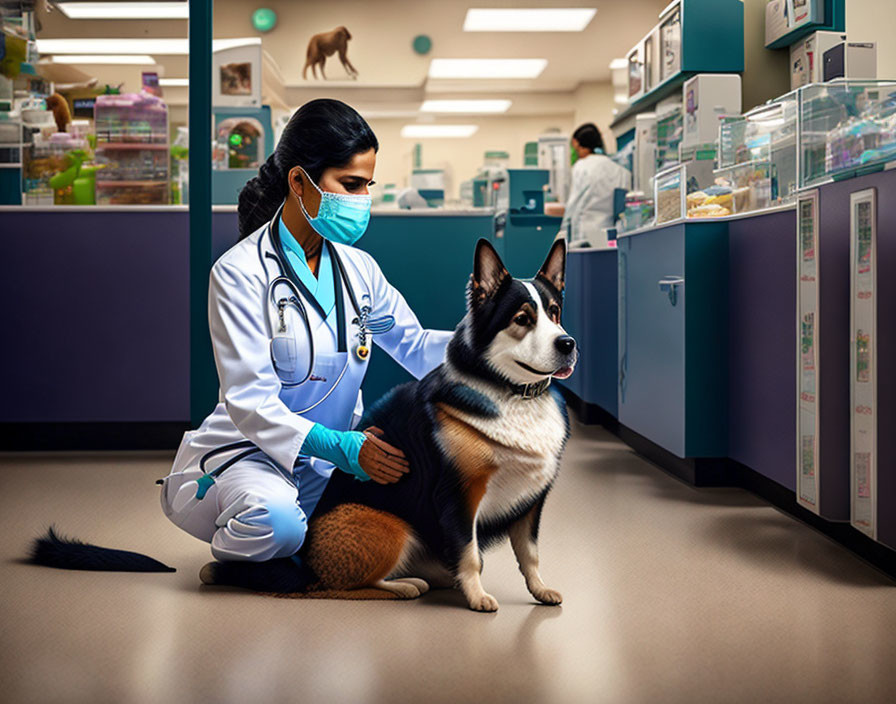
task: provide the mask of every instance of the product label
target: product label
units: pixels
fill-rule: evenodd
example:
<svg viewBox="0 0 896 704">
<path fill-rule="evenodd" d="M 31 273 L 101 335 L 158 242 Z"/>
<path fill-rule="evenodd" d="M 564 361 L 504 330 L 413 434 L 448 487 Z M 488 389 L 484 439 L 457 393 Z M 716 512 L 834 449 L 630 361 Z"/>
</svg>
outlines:
<svg viewBox="0 0 896 704">
<path fill-rule="evenodd" d="M 876 303 L 875 299 L 876 239 L 875 189 L 871 189 L 851 195 L 851 283 L 852 299 L 851 322 L 851 398 L 852 402 L 851 425 L 851 484 L 852 488 L 851 517 L 854 526 L 872 537 L 876 537 L 876 480 L 877 468 L 876 445 L 876 384 L 875 373 Z"/>
<path fill-rule="evenodd" d="M 797 495 L 800 503 L 813 510 L 817 509 L 819 489 L 818 472 L 818 391 L 817 387 L 818 371 L 818 324 L 817 214 L 818 200 L 817 190 L 801 196 L 798 207 L 798 322 L 798 355 L 798 400 Z"/>
</svg>

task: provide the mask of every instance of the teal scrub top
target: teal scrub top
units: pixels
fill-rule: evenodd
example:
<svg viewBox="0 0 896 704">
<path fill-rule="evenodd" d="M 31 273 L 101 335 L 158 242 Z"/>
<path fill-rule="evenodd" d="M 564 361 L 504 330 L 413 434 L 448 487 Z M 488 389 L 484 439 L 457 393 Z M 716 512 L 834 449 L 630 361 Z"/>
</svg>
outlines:
<svg viewBox="0 0 896 704">
<path fill-rule="evenodd" d="M 318 278 L 314 276 L 308 265 L 303 248 L 295 239 L 281 218 L 279 222 L 279 234 L 286 255 L 292 267 L 308 290 L 315 298 L 329 317 L 335 306 L 335 286 L 328 247 L 322 247 L 318 271 Z"/>
</svg>

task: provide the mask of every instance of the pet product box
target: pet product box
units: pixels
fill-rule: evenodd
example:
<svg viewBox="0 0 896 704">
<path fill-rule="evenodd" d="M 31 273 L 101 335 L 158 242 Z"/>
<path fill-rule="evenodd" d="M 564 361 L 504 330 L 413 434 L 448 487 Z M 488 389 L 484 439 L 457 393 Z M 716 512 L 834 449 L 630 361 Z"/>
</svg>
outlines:
<svg viewBox="0 0 896 704">
<path fill-rule="evenodd" d="M 698 74 L 684 83 L 682 99 L 682 107 L 684 123 L 681 146 L 686 148 L 717 141 L 720 121 L 727 115 L 740 115 L 742 107 L 742 98 L 741 77 L 736 74 Z"/>
</svg>

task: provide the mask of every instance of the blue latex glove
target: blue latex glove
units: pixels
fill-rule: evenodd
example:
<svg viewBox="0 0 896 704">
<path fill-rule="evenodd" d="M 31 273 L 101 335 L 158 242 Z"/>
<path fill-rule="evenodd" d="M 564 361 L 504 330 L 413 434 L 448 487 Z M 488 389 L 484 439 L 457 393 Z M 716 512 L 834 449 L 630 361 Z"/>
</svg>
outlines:
<svg viewBox="0 0 896 704">
<path fill-rule="evenodd" d="M 350 474 L 363 481 L 367 481 L 371 478 L 365 473 L 358 462 L 359 453 L 362 445 L 368 439 L 363 433 L 354 431 L 336 431 L 316 423 L 308 433 L 300 451 L 303 454 L 323 459 L 330 462 L 343 471 Z"/>
</svg>

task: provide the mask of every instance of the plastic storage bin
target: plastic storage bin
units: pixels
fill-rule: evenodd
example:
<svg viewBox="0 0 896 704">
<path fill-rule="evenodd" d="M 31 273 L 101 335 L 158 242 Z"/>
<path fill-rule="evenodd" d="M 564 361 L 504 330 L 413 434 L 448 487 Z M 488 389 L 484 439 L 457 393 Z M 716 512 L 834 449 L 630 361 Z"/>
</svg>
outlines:
<svg viewBox="0 0 896 704">
<path fill-rule="evenodd" d="M 714 175 L 715 186 L 732 188 L 732 213 L 744 213 L 793 202 L 797 188 L 797 130 L 798 92 L 792 92 L 773 102 L 754 109 L 739 118 L 731 118 L 719 127 L 719 166 Z"/>
<path fill-rule="evenodd" d="M 809 187 L 834 179 L 840 179 L 879 169 L 888 161 L 896 160 L 896 81 L 858 81 L 846 80 L 823 84 L 811 84 L 801 89 L 799 111 L 800 187 Z"/>
</svg>

